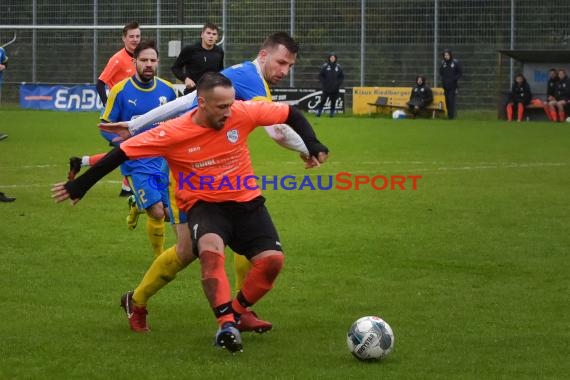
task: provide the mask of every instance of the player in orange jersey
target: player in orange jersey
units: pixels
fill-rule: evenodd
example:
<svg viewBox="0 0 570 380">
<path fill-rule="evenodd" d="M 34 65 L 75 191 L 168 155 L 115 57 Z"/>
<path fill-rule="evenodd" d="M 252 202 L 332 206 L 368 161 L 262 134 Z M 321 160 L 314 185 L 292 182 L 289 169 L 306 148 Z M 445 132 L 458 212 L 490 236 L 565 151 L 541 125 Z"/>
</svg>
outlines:
<svg viewBox="0 0 570 380">
<path fill-rule="evenodd" d="M 247 61 L 224 70 L 220 73 L 231 80 L 236 94 L 236 100 L 248 100 L 271 101 L 271 95 L 269 91 L 269 84 L 276 84 L 286 76 L 295 62 L 299 48 L 297 42 L 285 32 L 276 32 L 267 37 L 263 43 L 255 61 Z M 146 321 L 138 321 L 135 314 L 130 312 L 131 305 L 146 307 L 151 297 L 175 278 L 176 274 L 189 265 L 192 259 L 191 240 L 186 221 L 184 212 L 171 215 L 177 234 L 176 253 L 170 249 L 162 253 L 151 265 L 136 288 L 123 294 L 121 298 L 121 304 L 127 315 L 131 329 L 139 332 L 147 330 Z M 196 95 L 195 91 L 172 102 L 180 103 L 173 107 L 158 107 L 162 112 L 150 112 L 133 119 L 127 123 L 113 123 L 101 125 L 101 130 L 119 135 L 126 140 L 140 130 L 145 130 L 161 122 L 196 108 Z M 299 152 L 306 158 L 309 154 L 303 140 L 288 126 L 282 125 L 264 127 L 269 135 L 279 144 Z M 241 315 L 239 326 L 240 331 L 251 331 L 263 333 L 272 329 L 272 323 L 259 318 L 255 311 L 251 310 Z M 252 264 L 243 256 L 234 254 L 235 286 L 238 293 Z M 138 215 L 136 207 L 131 209 L 130 215 Z M 174 210 L 171 204 L 170 211 Z"/>
<path fill-rule="evenodd" d="M 253 178 L 253 170 L 247 143 L 248 136 L 256 127 L 285 123 L 292 127 L 302 138 L 310 154 L 309 166 L 315 166 L 326 161 L 329 151 L 316 137 L 312 128 L 301 112 L 288 105 L 267 102 L 235 101 L 235 93 L 231 80 L 218 73 L 207 73 L 197 87 L 198 108 L 124 142 L 76 180 L 54 185 L 52 195 L 57 203 L 70 198 L 75 205 L 96 182 L 126 160 L 160 155 L 167 160 L 176 180 L 176 198 L 179 208 L 187 213 L 194 253 L 200 258 L 202 277 L 202 286 L 219 325 L 215 340 L 217 345 L 233 352 L 242 350 L 242 340 L 239 330 L 240 316 L 271 290 L 284 262 L 284 257 L 279 237 L 264 203 L 264 199 L 254 180 L 243 185 L 244 178 Z M 236 297 L 232 301 L 230 285 L 224 266 L 224 251 L 225 245 L 249 259 L 253 265 Z M 146 308 L 133 307 L 132 312 L 147 316 Z M 204 178 L 208 179 L 208 185 L 204 187 Z"/>
<path fill-rule="evenodd" d="M 96 86 L 103 105 L 106 105 L 107 99 L 106 86 L 109 90 L 117 83 L 135 74 L 135 67 L 133 61 L 133 53 L 140 42 L 141 38 L 141 34 L 138 22 L 132 22 L 125 25 L 122 32 L 124 47 L 117 52 L 111 57 L 98 79 Z"/>
<path fill-rule="evenodd" d="M 107 89 L 109 90 L 116 84 L 125 79 L 133 76 L 136 72 L 133 55 L 134 51 L 141 41 L 141 34 L 138 22 L 132 22 L 127 24 L 123 27 L 122 36 L 124 47 L 117 52 L 109 59 L 107 64 L 100 75 L 96 84 L 97 91 L 104 106 L 106 105 L 108 99 L 107 94 Z M 82 166 L 88 166 L 92 165 L 105 155 L 104 153 L 90 156 L 74 157 L 70 157 L 69 162 L 70 171 L 69 169 L 68 179 L 73 179 L 80 170 Z M 102 136 L 112 145 L 116 136 L 109 134 L 102 133 Z M 123 193 L 130 187 L 125 182 L 121 195 L 128 195 Z"/>
<path fill-rule="evenodd" d="M 107 104 L 107 89 L 111 89 L 116 84 L 127 78 L 132 77 L 136 72 L 133 53 L 141 40 L 141 34 L 138 22 L 131 22 L 124 26 L 122 32 L 122 39 L 124 47 L 114 54 L 110 59 L 100 75 L 96 84 L 97 91 L 104 106 Z M 72 179 L 82 166 L 88 166 L 93 164 L 105 154 L 99 154 L 94 156 L 70 157 L 69 162 L 70 171 L 67 178 Z M 126 178 L 124 178 L 119 196 L 128 196 L 132 195 L 130 187 Z M 101 133 L 104 138 L 113 146 L 115 136 L 109 134 Z"/>
</svg>

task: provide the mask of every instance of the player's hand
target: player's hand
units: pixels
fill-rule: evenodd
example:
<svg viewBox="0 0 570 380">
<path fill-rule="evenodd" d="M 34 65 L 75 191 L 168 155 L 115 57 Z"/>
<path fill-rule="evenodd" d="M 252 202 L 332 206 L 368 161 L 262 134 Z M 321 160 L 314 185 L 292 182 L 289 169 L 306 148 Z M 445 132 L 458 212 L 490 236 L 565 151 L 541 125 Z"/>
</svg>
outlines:
<svg viewBox="0 0 570 380">
<path fill-rule="evenodd" d="M 186 88 L 191 89 L 195 88 L 196 86 L 195 82 L 191 79 L 190 78 L 186 78 L 184 82 L 185 82 L 185 84 Z"/>
<path fill-rule="evenodd" d="M 305 163 L 305 167 L 306 169 L 310 169 L 316 167 L 320 167 L 320 164 L 324 163 L 328 158 L 328 154 L 324 152 L 319 152 L 317 157 L 313 156 L 308 157 L 301 155 L 301 157 Z"/>
<path fill-rule="evenodd" d="M 100 123 L 98 126 L 100 130 L 106 132 L 115 134 L 119 135 L 111 141 L 117 142 L 126 140 L 132 136 L 128 128 L 128 122 L 116 122 L 114 123 Z"/>
<path fill-rule="evenodd" d="M 309 169 L 320 166 L 320 164 L 318 161 L 318 159 L 313 156 L 306 156 L 302 154 L 300 154 L 300 158 L 304 161 L 305 165 L 305 169 Z"/>
<path fill-rule="evenodd" d="M 65 187 L 65 183 L 60 183 L 54 184 L 51 190 L 52 196 L 52 197 L 56 203 L 60 203 L 66 200 L 66 199 L 70 199 L 70 195 Z M 76 199 L 71 199 L 72 206 L 79 202 L 80 198 Z"/>
</svg>

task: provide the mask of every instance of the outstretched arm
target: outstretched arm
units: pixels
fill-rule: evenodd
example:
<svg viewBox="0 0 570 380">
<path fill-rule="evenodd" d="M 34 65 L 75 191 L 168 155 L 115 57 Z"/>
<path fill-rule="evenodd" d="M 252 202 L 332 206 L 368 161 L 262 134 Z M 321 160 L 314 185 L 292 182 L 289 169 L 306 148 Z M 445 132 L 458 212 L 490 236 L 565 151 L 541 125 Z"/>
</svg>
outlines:
<svg viewBox="0 0 570 380">
<path fill-rule="evenodd" d="M 192 109 L 196 95 L 196 90 L 190 93 L 165 104 L 146 113 L 128 122 L 128 128 L 131 135 L 135 135 L 140 130 L 144 128 L 160 122 L 174 118 Z"/>
<path fill-rule="evenodd" d="M 196 91 L 178 98 L 127 122 L 101 123 L 98 127 L 103 131 L 116 134 L 120 136 L 125 140 L 141 132 L 157 125 L 157 123 L 174 118 L 192 109 L 194 105 L 194 101 L 196 97 Z"/>
<path fill-rule="evenodd" d="M 284 147 L 291 150 L 299 152 L 302 156 L 306 158 L 310 156 L 309 152 L 305 144 L 302 139 L 289 125 L 285 124 L 278 124 L 274 125 L 268 126 L 263 127 L 268 134 L 275 142 Z"/>
<path fill-rule="evenodd" d="M 118 147 L 111 151 L 106 155 L 92 167 L 76 179 L 68 182 L 55 184 L 51 191 L 52 193 L 52 198 L 58 203 L 70 198 L 74 204 L 78 202 L 94 184 L 125 161 L 128 160 L 127 155 Z"/>
<path fill-rule="evenodd" d="M 285 123 L 291 126 L 292 129 L 300 136 L 308 150 L 309 154 L 309 158 L 305 160 L 308 168 L 313 167 L 325 162 L 328 156 L 329 149 L 318 140 L 312 127 L 301 111 L 300 111 L 295 108 L 290 106 L 290 109 L 288 117 Z"/>
</svg>

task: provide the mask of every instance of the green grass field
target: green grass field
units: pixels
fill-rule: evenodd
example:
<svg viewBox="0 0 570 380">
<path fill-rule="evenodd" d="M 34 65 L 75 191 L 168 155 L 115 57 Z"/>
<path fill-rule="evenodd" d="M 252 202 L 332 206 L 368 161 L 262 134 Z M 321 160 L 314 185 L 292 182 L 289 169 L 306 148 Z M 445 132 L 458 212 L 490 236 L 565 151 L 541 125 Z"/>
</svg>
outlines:
<svg viewBox="0 0 570 380">
<path fill-rule="evenodd" d="M 195 263 L 150 301 L 149 335 L 132 334 L 119 304 L 120 294 L 136 285 L 153 258 L 143 225 L 131 232 L 125 226 L 126 200 L 118 197 L 120 176 L 116 171 L 96 185 L 78 205 L 54 204 L 50 197 L 50 185 L 66 178 L 68 156 L 107 150 L 95 127 L 98 114 L 38 112 L 4 109 L 0 110 L 1 130 L 10 136 L 0 143 L 0 191 L 17 198 L 15 203 L 0 203 L 0 379 L 247 379 L 564 379 L 570 374 L 568 317 L 569 307 L 570 124 L 527 123 L 513 124 L 462 114 L 460 120 L 401 120 L 350 117 L 311 119 L 322 141 L 331 148 L 330 162 L 309 174 L 333 175 L 341 171 L 361 175 L 422 175 L 417 190 L 301 191 L 269 190 L 264 193 L 286 251 L 286 265 L 273 291 L 254 308 L 261 316 L 275 323 L 274 331 L 264 335 L 244 334 L 244 352 L 233 356 L 212 346 L 216 325 L 200 286 L 199 266 Z M 379 315 L 392 325 L 397 340 L 394 352 L 382 363 L 357 362 L 347 351 L 345 337 L 351 322 L 364 315 Z M 279 148 L 257 130 L 249 142 L 257 175 L 308 175 L 294 153 Z M 168 242 L 173 243 L 173 234 L 168 229 Z"/>
</svg>

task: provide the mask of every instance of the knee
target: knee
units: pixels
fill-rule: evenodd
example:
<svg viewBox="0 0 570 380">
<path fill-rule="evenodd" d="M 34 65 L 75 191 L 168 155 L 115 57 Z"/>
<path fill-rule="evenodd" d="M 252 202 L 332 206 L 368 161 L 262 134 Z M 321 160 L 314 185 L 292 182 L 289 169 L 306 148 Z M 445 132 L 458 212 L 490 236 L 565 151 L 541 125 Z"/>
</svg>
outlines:
<svg viewBox="0 0 570 380">
<path fill-rule="evenodd" d="M 208 233 L 199 238 L 198 243 L 198 249 L 200 254 L 205 251 L 214 252 L 221 252 L 223 255 L 224 249 L 224 243 L 220 236 L 213 233 Z"/>
<path fill-rule="evenodd" d="M 148 216 L 154 219 L 159 220 L 163 220 L 165 216 L 165 213 L 164 208 L 160 202 L 159 202 L 150 207 L 147 211 Z"/>
<path fill-rule="evenodd" d="M 281 253 L 266 256 L 259 260 L 254 261 L 253 264 L 255 266 L 260 266 L 265 276 L 267 281 L 273 282 L 282 270 L 284 263 L 284 255 Z"/>
<path fill-rule="evenodd" d="M 183 266 L 186 266 L 196 259 L 196 257 L 193 253 L 192 250 L 192 246 L 190 242 L 182 242 L 178 241 L 176 247 L 176 251 L 178 258 Z"/>
</svg>

